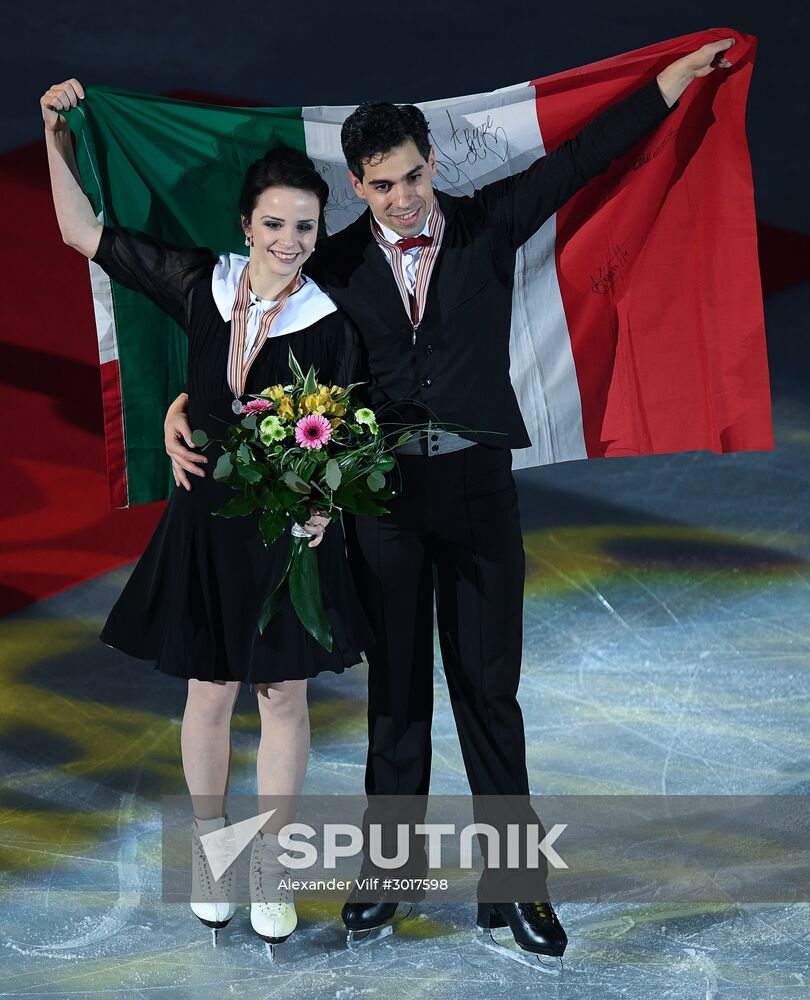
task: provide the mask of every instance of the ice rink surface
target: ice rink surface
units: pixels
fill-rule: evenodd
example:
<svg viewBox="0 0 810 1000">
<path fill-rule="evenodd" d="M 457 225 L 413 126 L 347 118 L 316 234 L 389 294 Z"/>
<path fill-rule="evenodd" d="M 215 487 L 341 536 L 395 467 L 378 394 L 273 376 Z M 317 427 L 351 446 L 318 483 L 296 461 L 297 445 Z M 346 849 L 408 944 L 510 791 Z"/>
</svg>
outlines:
<svg viewBox="0 0 810 1000">
<path fill-rule="evenodd" d="M 4 684 L 0 702 L 1 838 L 0 997 L 133 998 L 140 1000 L 283 997 L 400 1000 L 533 995 L 591 1000 L 804 998 L 810 995 L 810 904 L 741 904 L 728 900 L 706 905 L 570 903 L 558 907 L 570 940 L 563 977 L 552 977 L 485 950 L 474 939 L 474 904 L 423 905 L 390 937 L 356 953 L 346 950 L 338 904 L 299 903 L 300 927 L 270 965 L 242 907 L 213 950 L 209 934 L 183 905 L 161 903 L 160 796 L 184 792 L 178 742 L 185 685 L 105 647 L 97 639 L 98 628 L 129 572 L 124 568 L 0 621 Z M 518 473 L 528 566 L 525 607 L 525 658 L 520 697 L 525 716 L 532 791 L 537 794 L 808 794 L 810 787 L 809 691 L 810 607 L 810 396 L 804 371 L 780 361 L 785 327 L 807 314 L 808 292 L 796 288 L 769 300 L 769 329 L 774 335 L 776 452 L 721 456 L 698 454 L 577 463 Z M 361 793 L 365 751 L 365 667 L 310 682 L 312 752 L 305 793 Z M 433 793 L 464 793 L 467 788 L 437 649 Z M 251 793 L 259 722 L 254 696 L 244 688 L 234 718 L 233 793 Z"/>
</svg>

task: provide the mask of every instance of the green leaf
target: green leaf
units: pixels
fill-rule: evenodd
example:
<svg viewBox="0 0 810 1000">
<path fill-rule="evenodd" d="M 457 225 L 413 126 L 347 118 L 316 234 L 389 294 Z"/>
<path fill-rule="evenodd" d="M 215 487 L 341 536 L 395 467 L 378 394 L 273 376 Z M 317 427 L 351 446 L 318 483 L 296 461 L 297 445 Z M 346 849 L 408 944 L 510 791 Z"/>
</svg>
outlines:
<svg viewBox="0 0 810 1000">
<path fill-rule="evenodd" d="M 294 548 L 291 544 L 284 571 L 281 578 L 276 586 L 264 603 L 261 610 L 258 625 L 259 633 L 263 634 L 264 630 L 280 608 L 288 589 L 288 580 L 294 553 Z"/>
<path fill-rule="evenodd" d="M 287 522 L 287 518 L 283 511 L 277 510 L 265 510 L 259 520 L 259 528 L 263 539 L 266 545 L 269 545 L 278 539 L 285 529 Z"/>
<path fill-rule="evenodd" d="M 288 512 L 291 519 L 300 525 L 304 525 L 310 516 L 310 504 L 307 502 L 303 502 L 289 508 Z"/>
<path fill-rule="evenodd" d="M 368 486 L 371 491 L 375 493 L 384 488 L 385 484 L 385 476 L 381 473 L 377 471 L 373 471 L 369 475 L 366 480 Z"/>
<path fill-rule="evenodd" d="M 411 432 L 405 432 L 401 434 L 396 443 L 395 447 L 398 447 L 412 440 L 415 435 Z"/>
<path fill-rule="evenodd" d="M 304 382 L 304 377 L 303 372 L 290 346 L 288 353 L 288 363 L 295 381 L 300 382 Z"/>
<path fill-rule="evenodd" d="M 293 539 L 293 556 L 289 579 L 290 596 L 294 607 L 303 626 L 323 648 L 330 652 L 334 646 L 329 622 L 324 609 L 320 586 L 316 549 L 309 548 L 306 539 Z"/>
<path fill-rule="evenodd" d="M 301 494 L 295 492 L 286 488 L 279 488 L 276 493 L 276 495 L 280 503 L 288 510 L 300 501 Z"/>
<path fill-rule="evenodd" d="M 227 518 L 240 516 L 244 516 L 251 513 L 257 509 L 258 503 L 253 496 L 245 495 L 246 496 L 237 497 L 227 502 L 220 510 L 216 511 L 216 515 Z"/>
<path fill-rule="evenodd" d="M 257 425 L 257 414 L 250 414 L 241 421 L 242 427 L 248 430 L 255 430 Z"/>
<path fill-rule="evenodd" d="M 375 466 L 376 470 L 385 473 L 391 471 L 396 463 L 394 457 L 389 454 L 384 454 L 378 458 Z"/>
<path fill-rule="evenodd" d="M 340 398 L 345 400 L 349 396 L 353 390 L 359 386 L 367 384 L 366 382 L 362 381 L 353 383 L 352 383 L 344 388 L 344 390 Z"/>
<path fill-rule="evenodd" d="M 380 504 L 373 498 L 364 494 L 360 494 L 340 503 L 341 509 L 352 514 L 372 515 L 377 516 L 384 513 L 388 513 L 388 510 Z"/>
<path fill-rule="evenodd" d="M 333 493 L 332 501 L 335 506 L 340 509 L 350 509 L 357 494 L 357 487 L 353 484 L 344 484 Z"/>
<path fill-rule="evenodd" d="M 198 428 L 193 431 L 191 435 L 192 443 L 197 447 L 204 447 L 208 444 L 209 440 L 207 433 L 203 430 Z"/>
<path fill-rule="evenodd" d="M 250 449 L 247 444 L 243 442 L 238 449 L 238 457 L 243 463 L 247 465 L 251 464 L 253 457 Z"/>
<path fill-rule="evenodd" d="M 267 598 L 262 607 L 260 614 L 258 625 L 259 634 L 262 634 L 269 623 L 278 611 L 280 606 L 281 600 L 286 589 L 286 579 L 283 590 L 278 588 Z"/>
<path fill-rule="evenodd" d="M 253 467 L 239 464 L 236 468 L 237 474 L 241 480 L 250 484 L 255 485 L 261 483 L 263 478 L 260 472 Z"/>
<path fill-rule="evenodd" d="M 317 376 L 314 367 L 311 365 L 305 379 L 302 391 L 304 395 L 307 395 L 315 393 L 317 389 Z"/>
<path fill-rule="evenodd" d="M 331 490 L 335 490 L 340 486 L 342 475 L 338 462 L 334 459 L 329 459 L 326 465 L 324 476 L 325 481 Z"/>
<path fill-rule="evenodd" d="M 308 483 L 304 481 L 301 477 L 291 470 L 287 470 L 282 477 L 283 482 L 293 491 L 300 494 L 306 494 L 310 493 L 310 487 Z"/>
<path fill-rule="evenodd" d="M 275 511 L 281 508 L 281 504 L 277 495 L 273 489 L 266 487 L 261 490 L 259 498 L 260 505 L 265 509 Z"/>
<path fill-rule="evenodd" d="M 231 453 L 227 452 L 223 452 L 217 462 L 213 472 L 213 478 L 218 481 L 227 480 L 233 472 L 233 459 Z"/>
</svg>

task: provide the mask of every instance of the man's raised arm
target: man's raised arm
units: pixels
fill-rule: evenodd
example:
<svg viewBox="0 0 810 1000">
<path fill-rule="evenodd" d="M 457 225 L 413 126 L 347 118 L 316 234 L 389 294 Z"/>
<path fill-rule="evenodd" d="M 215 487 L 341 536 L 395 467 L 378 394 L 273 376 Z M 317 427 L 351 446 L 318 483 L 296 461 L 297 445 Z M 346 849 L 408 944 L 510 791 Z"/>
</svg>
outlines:
<svg viewBox="0 0 810 1000">
<path fill-rule="evenodd" d="M 494 225 L 505 230 L 514 249 L 523 244 L 573 195 L 593 178 L 607 169 L 612 161 L 623 155 L 668 115 L 693 79 L 706 76 L 718 67 L 727 68 L 731 65 L 721 54 L 734 44 L 733 38 L 707 44 L 669 65 L 653 80 L 602 113 L 571 138 L 518 174 L 483 187 L 475 196 Z"/>
</svg>

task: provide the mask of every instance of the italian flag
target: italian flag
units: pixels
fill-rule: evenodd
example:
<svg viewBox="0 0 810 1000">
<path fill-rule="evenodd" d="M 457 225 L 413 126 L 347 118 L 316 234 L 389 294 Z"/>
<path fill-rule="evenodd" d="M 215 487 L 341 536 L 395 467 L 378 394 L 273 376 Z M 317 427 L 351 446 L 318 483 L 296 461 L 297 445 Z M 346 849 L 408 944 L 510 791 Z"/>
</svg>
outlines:
<svg viewBox="0 0 810 1000">
<path fill-rule="evenodd" d="M 729 30 L 712 30 L 671 40 L 583 67 L 485 94 L 423 103 L 438 163 L 435 187 L 459 196 L 522 169 L 572 136 L 596 114 L 644 84 L 675 59 L 709 41 L 735 36 L 731 70 L 718 70 L 689 87 L 676 110 L 639 145 L 570 200 L 519 252 L 515 272 L 510 352 L 512 380 L 534 445 L 515 453 L 515 468 L 586 458 L 701 450 L 720 452 L 772 448 L 770 405 L 750 163 L 743 119 L 757 40 Z M 324 221 L 327 235 L 351 223 L 366 206 L 353 195 L 340 148 L 340 126 L 352 107 L 254 108 L 220 107 L 95 86 L 71 117 L 84 186 L 102 222 L 143 230 L 175 245 L 208 246 L 216 252 L 245 252 L 236 206 L 245 167 L 279 141 L 301 148 L 313 158 L 332 190 Z M 185 382 L 186 335 L 142 296 L 116 284 L 90 262 L 101 370 L 111 502 L 117 507 L 165 498 L 171 486 L 161 427 L 166 408 Z"/>
</svg>

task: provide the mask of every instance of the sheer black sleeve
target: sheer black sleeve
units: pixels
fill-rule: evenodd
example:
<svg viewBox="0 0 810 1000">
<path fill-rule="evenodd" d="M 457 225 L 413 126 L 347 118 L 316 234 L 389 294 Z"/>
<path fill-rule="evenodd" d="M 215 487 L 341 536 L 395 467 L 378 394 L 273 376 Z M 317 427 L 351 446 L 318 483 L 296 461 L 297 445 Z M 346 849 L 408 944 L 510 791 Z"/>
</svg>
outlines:
<svg viewBox="0 0 810 1000">
<path fill-rule="evenodd" d="M 104 227 L 98 249 L 93 259 L 110 277 L 126 287 L 144 294 L 183 328 L 187 327 L 187 302 L 189 293 L 194 284 L 211 273 L 214 262 L 212 251 L 204 248 L 186 249 L 169 246 L 146 234 L 129 229 Z"/>
<path fill-rule="evenodd" d="M 605 171 L 613 160 L 623 155 L 679 105 L 668 107 L 657 82 L 653 79 L 623 100 L 604 111 L 570 139 L 539 159 L 524 171 L 481 188 L 475 196 L 485 215 L 495 228 L 505 232 L 512 248 L 516 249 L 524 243 L 575 193 L 597 175 Z"/>
</svg>

